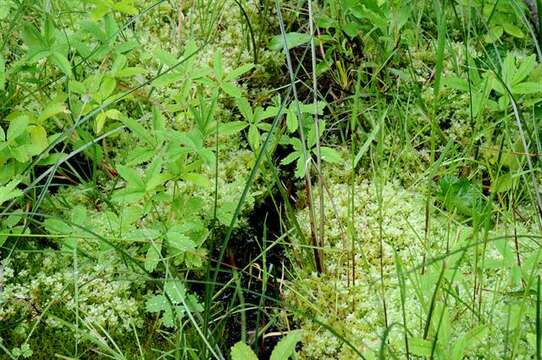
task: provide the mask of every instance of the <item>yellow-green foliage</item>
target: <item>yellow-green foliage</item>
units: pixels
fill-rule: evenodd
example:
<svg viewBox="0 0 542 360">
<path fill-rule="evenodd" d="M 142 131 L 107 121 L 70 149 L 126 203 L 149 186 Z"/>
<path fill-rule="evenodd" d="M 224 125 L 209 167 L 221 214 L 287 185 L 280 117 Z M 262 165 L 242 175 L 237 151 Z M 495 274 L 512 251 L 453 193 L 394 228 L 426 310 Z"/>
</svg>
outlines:
<svg viewBox="0 0 542 360">
<path fill-rule="evenodd" d="M 4 269 L 4 288 L 0 296 L 0 320 L 6 324 L 17 324 L 12 333 L 15 341 L 23 341 L 38 321 L 52 329 L 56 329 L 61 332 L 69 330 L 54 318 L 56 317 L 69 322 L 75 321 L 77 311 L 81 321 L 97 329 L 102 328 L 115 335 L 128 331 L 134 326 L 139 328 L 143 325 L 141 297 L 137 290 L 142 284 L 135 274 L 129 272 L 120 259 L 115 257 L 96 263 L 83 257 L 75 261 L 72 253 L 62 253 L 58 251 L 32 252 L 17 252 L 13 257 L 2 262 Z"/>
<path fill-rule="evenodd" d="M 534 309 L 525 307 L 519 300 L 523 281 L 528 281 L 530 270 L 538 272 L 538 253 L 532 250 L 532 238 L 519 238 L 523 263 L 523 277 L 515 262 L 512 221 L 503 217 L 496 220 L 495 228 L 487 233 L 476 231 L 470 226 L 458 223 L 459 218 L 445 213 L 430 202 L 428 228 L 426 234 L 426 197 L 419 192 L 407 190 L 394 183 L 381 184 L 358 179 L 353 190 L 350 184 L 334 182 L 328 185 L 330 197 L 326 195 L 325 248 L 325 273 L 321 275 L 300 273 L 289 285 L 286 295 L 286 300 L 300 326 L 305 329 L 302 357 L 308 359 L 354 359 L 358 357 L 348 346 L 317 322 L 323 323 L 331 327 L 369 358 L 375 357 L 378 353 L 386 326 L 390 326 L 387 341 L 388 348 L 400 354 L 405 352 L 402 305 L 404 305 L 408 336 L 412 353 L 425 354 L 442 318 L 436 352 L 438 359 L 449 359 L 446 354 L 453 352 L 453 347 L 468 330 L 477 329 L 476 340 L 464 349 L 465 354 L 475 357 L 477 353 L 491 354 L 491 358 L 502 358 L 502 342 L 507 332 L 516 329 L 520 332 L 521 355 L 534 352 L 533 329 L 522 319 L 532 321 Z M 473 302 L 475 249 L 481 254 L 486 239 L 483 276 L 477 276 L 477 286 L 483 286 L 481 309 L 471 310 L 466 304 Z M 435 307 L 426 340 L 423 339 L 424 327 L 429 311 L 432 297 L 442 269 L 443 276 L 437 296 L 439 306 Z M 531 223 L 515 225 L 518 234 L 537 234 Z M 305 232 L 310 234 L 308 212 L 304 209 L 299 218 Z M 401 300 L 401 281 L 405 286 L 404 301 Z M 480 312 L 483 323 L 471 311 Z M 514 315 L 512 321 L 507 317 L 510 312 Z M 352 256 L 356 259 L 353 273 Z M 385 299 L 386 316 L 383 311 Z"/>
</svg>

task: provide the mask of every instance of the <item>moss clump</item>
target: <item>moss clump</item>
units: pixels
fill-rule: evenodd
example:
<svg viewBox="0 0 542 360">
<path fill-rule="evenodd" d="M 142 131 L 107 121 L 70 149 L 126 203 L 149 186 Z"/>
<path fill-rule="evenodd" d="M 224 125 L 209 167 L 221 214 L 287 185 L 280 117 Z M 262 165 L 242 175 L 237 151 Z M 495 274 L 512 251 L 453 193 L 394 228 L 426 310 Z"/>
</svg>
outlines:
<svg viewBox="0 0 542 360">
<path fill-rule="evenodd" d="M 515 228 L 509 219 L 499 217 L 494 228 L 487 232 L 459 223 L 457 217 L 431 205 L 426 222 L 426 197 L 418 192 L 407 190 L 396 184 L 358 180 L 353 191 L 351 185 L 339 183 L 328 184 L 332 198 L 327 197 L 325 229 L 326 233 L 325 256 L 326 272 L 320 275 L 308 274 L 303 268 L 286 292 L 286 300 L 294 316 L 306 333 L 301 354 L 304 359 L 353 359 L 358 357 L 344 342 L 320 325 L 324 323 L 350 342 L 368 358 L 378 357 L 383 336 L 387 331 L 386 349 L 397 354 L 405 353 L 405 335 L 403 324 L 409 329 L 407 337 L 412 344 L 425 344 L 435 338 L 440 319 L 444 318 L 445 325 L 441 324 L 436 352 L 440 358 L 452 350 L 452 344 L 463 340 L 463 334 L 478 328 L 479 337 L 463 350 L 466 355 L 476 357 L 478 353 L 489 354 L 495 358 L 503 356 L 502 340 L 511 334 L 507 318 L 512 313 L 525 319 L 532 319 L 532 309 L 528 309 L 510 295 L 522 289 L 522 283 L 531 279 L 530 275 L 511 275 L 517 267 L 513 255 L 513 239 L 509 236 Z M 517 342 L 522 344 L 519 354 L 532 353 L 532 328 L 515 318 L 514 328 L 517 333 Z M 522 266 L 539 273 L 537 254 L 528 244 L 532 239 L 520 240 L 522 250 L 521 257 L 532 262 Z M 515 226 L 516 231 L 526 234 L 536 233 L 532 224 L 526 223 Z M 302 210 L 299 221 L 308 235 L 310 230 L 307 210 Z M 430 308 L 436 284 L 440 284 L 436 294 L 439 306 Z M 430 311 L 433 317 L 429 327 L 424 328 Z M 482 285 L 489 292 L 473 290 Z M 477 327 L 480 321 L 485 322 L 481 328 Z M 483 257 L 484 272 L 480 270 Z"/>
<path fill-rule="evenodd" d="M 100 338 L 104 336 L 104 331 L 122 343 L 126 333 L 131 332 L 133 328 L 142 328 L 144 324 L 143 309 L 143 290 L 144 282 L 134 273 L 130 271 L 118 257 L 110 256 L 97 262 L 82 257 L 74 258 L 74 254 L 51 250 L 41 251 L 29 245 L 28 250 L 16 252 L 14 256 L 2 262 L 4 270 L 4 288 L 0 295 L 0 321 L 8 327 L 10 336 L 4 339 L 4 345 L 9 348 L 18 346 L 24 343 L 35 326 L 30 344 L 35 344 L 34 349 L 41 349 L 45 343 L 62 339 L 63 347 L 71 347 L 76 341 L 74 328 L 65 324 L 82 324 L 81 328 Z M 83 347 L 91 345 L 86 337 L 79 337 L 79 345 Z M 44 356 L 46 352 L 45 348 L 39 355 Z"/>
</svg>

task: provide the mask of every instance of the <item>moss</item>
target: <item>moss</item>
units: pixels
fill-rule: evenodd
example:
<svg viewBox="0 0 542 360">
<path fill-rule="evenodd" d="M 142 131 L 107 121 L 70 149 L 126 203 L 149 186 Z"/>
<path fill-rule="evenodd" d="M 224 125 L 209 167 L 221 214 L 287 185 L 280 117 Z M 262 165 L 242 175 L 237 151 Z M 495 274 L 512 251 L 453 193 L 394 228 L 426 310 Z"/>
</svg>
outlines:
<svg viewBox="0 0 542 360">
<path fill-rule="evenodd" d="M 415 191 L 407 190 L 396 184 L 358 180 L 355 185 L 353 210 L 351 206 L 352 188 L 347 184 L 334 182 L 328 185 L 332 197 L 326 196 L 325 251 L 326 273 L 317 275 L 298 268 L 299 276 L 291 282 L 285 296 L 288 307 L 301 327 L 305 329 L 305 337 L 301 354 L 304 359 L 356 359 L 355 353 L 339 339 L 321 326 L 319 322 L 326 323 L 368 357 L 377 356 L 386 325 L 397 324 L 390 328 L 387 347 L 395 352 L 404 352 L 404 333 L 401 327 L 403 321 L 400 279 L 406 286 L 405 298 L 406 320 L 412 341 L 422 337 L 431 298 L 443 266 L 444 288 L 453 283 L 452 297 L 443 291 L 438 294 L 439 304 L 447 303 L 444 311 L 442 305 L 433 312 L 449 317 L 449 338 L 439 343 L 438 352 L 451 351 L 447 342 L 453 343 L 475 326 L 476 318 L 465 306 L 470 300 L 474 286 L 475 247 L 468 247 L 473 241 L 485 239 L 484 234 L 457 222 L 452 215 L 433 207 L 429 211 L 429 227 L 425 236 L 425 196 Z M 514 224 L 501 217 L 494 228 L 487 234 L 488 243 L 485 254 L 485 272 L 476 279 L 493 292 L 485 296 L 481 314 L 492 318 L 484 332 L 483 340 L 468 349 L 467 354 L 474 357 L 479 351 L 497 358 L 503 356 L 501 342 L 506 332 L 510 304 L 515 302 L 506 294 L 521 289 L 521 282 L 506 270 L 514 267 L 513 259 L 504 266 L 507 252 L 512 250 L 513 243 L 511 238 L 502 239 L 502 235 L 511 234 Z M 299 220 L 307 234 L 310 230 L 307 209 L 299 214 Z M 537 233 L 533 224 L 516 225 L 516 231 L 523 233 Z M 527 342 L 529 327 L 518 323 L 521 341 Z M 524 249 L 523 257 L 534 259 L 536 251 Z M 432 322 L 429 332 L 429 339 L 434 336 L 438 323 Z M 534 348 L 526 346 L 519 354 L 528 354 Z M 538 265 L 533 264 L 528 267 L 540 272 Z M 398 265 L 405 276 L 398 278 Z M 355 257 L 355 272 L 351 264 Z M 531 317 L 523 309 L 523 316 Z M 446 262 L 435 260 L 444 257 Z M 523 247 L 531 240 L 524 240 Z"/>
<path fill-rule="evenodd" d="M 115 338 L 122 337 L 134 327 L 139 328 L 143 327 L 143 295 L 142 290 L 144 283 L 137 275 L 130 271 L 118 257 L 110 256 L 97 262 L 83 257 L 74 258 L 73 254 L 50 250 L 42 251 L 35 249 L 17 252 L 9 259 L 2 262 L 4 269 L 4 289 L 0 296 L 0 320 L 10 328 L 9 336 L 3 338 L 6 346 L 14 346 L 24 341 L 34 326 L 38 329 L 32 337 L 32 344 L 40 344 L 37 349 L 55 338 L 67 340 L 75 342 L 73 329 L 65 326 L 58 319 L 71 323 L 85 323 L 97 329 L 102 328 Z M 81 339 L 81 346 L 89 345 L 88 340 Z M 76 320 L 76 313 L 81 319 Z"/>
</svg>

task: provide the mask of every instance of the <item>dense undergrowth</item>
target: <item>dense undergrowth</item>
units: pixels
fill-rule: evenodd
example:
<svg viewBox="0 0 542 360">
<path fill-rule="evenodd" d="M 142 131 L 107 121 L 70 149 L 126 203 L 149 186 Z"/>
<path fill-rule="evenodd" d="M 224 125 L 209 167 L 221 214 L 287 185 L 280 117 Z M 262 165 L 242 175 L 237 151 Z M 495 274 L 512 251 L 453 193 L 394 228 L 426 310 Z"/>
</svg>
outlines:
<svg viewBox="0 0 542 360">
<path fill-rule="evenodd" d="M 0 0 L 0 358 L 11 359 L 343 359 L 542 359 L 541 270 L 542 208 L 540 155 L 542 151 L 542 38 L 536 2 L 487 0 L 437 1 L 324 0 L 319 2 L 251 0 L 91 0 Z"/>
</svg>

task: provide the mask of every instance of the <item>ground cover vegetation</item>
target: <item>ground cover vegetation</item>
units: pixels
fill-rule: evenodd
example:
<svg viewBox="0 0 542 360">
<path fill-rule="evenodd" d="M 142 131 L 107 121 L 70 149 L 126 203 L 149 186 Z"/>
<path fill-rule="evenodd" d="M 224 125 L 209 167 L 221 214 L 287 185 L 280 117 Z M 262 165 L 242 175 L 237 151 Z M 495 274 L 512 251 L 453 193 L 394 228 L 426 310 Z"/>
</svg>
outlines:
<svg viewBox="0 0 542 360">
<path fill-rule="evenodd" d="M 541 290 L 542 192 L 542 12 L 541 1 L 501 0 L 325 0 L 319 1 L 251 0 L 0 0 L 0 359 L 486 359 L 542 359 Z"/>
</svg>

